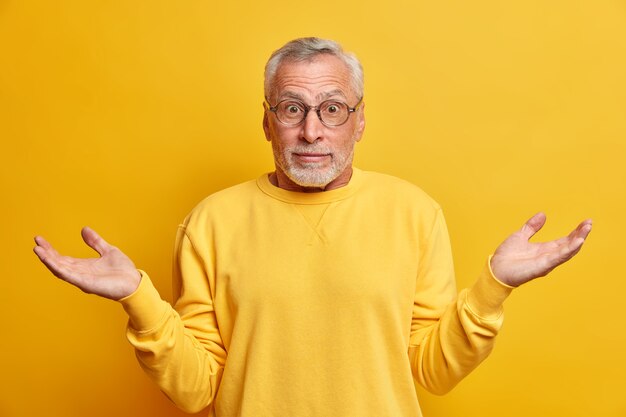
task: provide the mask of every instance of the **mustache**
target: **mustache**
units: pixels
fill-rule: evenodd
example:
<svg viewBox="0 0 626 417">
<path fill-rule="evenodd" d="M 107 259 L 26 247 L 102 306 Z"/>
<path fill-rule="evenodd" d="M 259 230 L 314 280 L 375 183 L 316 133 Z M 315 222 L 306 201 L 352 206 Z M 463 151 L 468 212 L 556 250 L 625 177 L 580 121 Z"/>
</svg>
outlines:
<svg viewBox="0 0 626 417">
<path fill-rule="evenodd" d="M 331 149 L 325 146 L 317 144 L 311 144 L 307 145 L 299 145 L 285 149 L 289 152 L 301 154 L 305 153 L 328 154 L 332 153 Z"/>
</svg>

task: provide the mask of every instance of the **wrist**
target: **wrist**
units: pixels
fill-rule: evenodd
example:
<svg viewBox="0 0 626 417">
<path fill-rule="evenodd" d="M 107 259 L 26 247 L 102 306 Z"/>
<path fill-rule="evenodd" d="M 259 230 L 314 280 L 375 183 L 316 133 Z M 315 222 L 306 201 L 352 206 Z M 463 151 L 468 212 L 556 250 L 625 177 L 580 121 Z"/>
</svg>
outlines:
<svg viewBox="0 0 626 417">
<path fill-rule="evenodd" d="M 519 286 L 506 270 L 506 262 L 503 262 L 497 254 L 493 254 L 489 259 L 488 265 L 493 278 L 502 284 L 509 287 L 514 288 Z"/>
<path fill-rule="evenodd" d="M 120 301 L 130 296 L 136 292 L 140 284 L 142 279 L 142 275 L 139 270 L 135 269 L 132 273 L 126 275 L 126 277 L 121 281 L 121 285 L 116 292 L 112 293 L 110 298 L 116 301 Z"/>
</svg>

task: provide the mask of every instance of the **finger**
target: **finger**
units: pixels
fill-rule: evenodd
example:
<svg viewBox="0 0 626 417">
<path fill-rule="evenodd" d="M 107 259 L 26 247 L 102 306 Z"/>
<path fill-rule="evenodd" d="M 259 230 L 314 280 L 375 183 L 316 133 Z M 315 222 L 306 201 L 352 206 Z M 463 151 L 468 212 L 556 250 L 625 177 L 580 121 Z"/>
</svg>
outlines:
<svg viewBox="0 0 626 417">
<path fill-rule="evenodd" d="M 577 228 L 574 235 L 577 238 L 582 238 L 584 242 L 588 236 L 592 229 L 592 224 L 591 220 L 586 220 L 580 224 Z"/>
<path fill-rule="evenodd" d="M 97 233 L 92 229 L 88 227 L 84 227 L 81 231 L 81 235 L 85 243 L 101 255 L 103 255 L 111 246 Z"/>
<path fill-rule="evenodd" d="M 592 222 L 590 219 L 582 222 L 567 236 L 562 238 L 556 242 L 561 245 L 565 244 L 569 246 L 580 245 L 585 241 L 591 231 L 592 227 Z"/>
<path fill-rule="evenodd" d="M 582 239 L 584 242 L 591 231 L 591 223 L 582 223 L 571 233 L 572 239 Z"/>
<path fill-rule="evenodd" d="M 581 250 L 584 240 L 582 239 L 574 239 L 567 244 L 562 247 L 559 253 L 555 255 L 555 267 L 564 263 L 568 261 L 572 258 Z"/>
<path fill-rule="evenodd" d="M 45 266 L 56 276 L 65 280 L 71 275 L 70 272 L 77 259 L 61 255 L 54 247 L 41 236 L 36 236 L 35 241 L 37 245 L 33 249 L 34 252 Z"/>
<path fill-rule="evenodd" d="M 33 249 L 35 253 L 43 264 L 56 276 L 60 278 L 64 279 L 67 274 L 64 267 L 62 266 L 63 262 L 63 257 L 59 255 L 57 251 L 48 244 L 49 248 L 45 248 L 41 246 L 37 246 Z"/>
<path fill-rule="evenodd" d="M 529 239 L 541 229 L 544 225 L 546 221 L 546 216 L 543 212 L 539 212 L 529 219 L 522 227 L 520 232 L 524 238 Z"/>
<path fill-rule="evenodd" d="M 37 255 L 40 260 L 41 261 L 45 263 L 44 261 L 48 256 L 48 251 L 43 247 L 39 245 L 38 245 L 33 248 L 34 253 Z"/>
<path fill-rule="evenodd" d="M 579 225 L 576 230 L 571 233 L 568 237 L 560 239 L 562 241 L 559 253 L 559 258 L 558 264 L 564 263 L 576 255 L 581 249 L 585 241 L 591 230 L 592 225 L 590 220 L 586 220 Z"/>
<path fill-rule="evenodd" d="M 579 238 L 582 238 L 584 243 L 592 228 L 592 219 L 587 219 L 579 224 L 575 229 L 566 236 L 560 238 L 554 241 L 555 244 L 559 246 L 566 245 L 570 245 Z"/>
<path fill-rule="evenodd" d="M 33 249 L 36 255 L 42 260 L 42 258 L 58 257 L 59 256 L 58 252 L 54 249 L 50 243 L 46 241 L 43 237 L 37 235 L 34 240 L 37 246 Z"/>
<path fill-rule="evenodd" d="M 35 236 L 34 240 L 37 245 L 38 246 L 42 247 L 45 249 L 51 248 L 52 247 L 50 243 L 46 241 L 43 237 L 39 236 Z"/>
<path fill-rule="evenodd" d="M 592 224 L 591 220 L 586 220 L 579 225 L 579 227 L 575 231 L 570 241 L 570 247 L 577 252 L 583 245 L 592 229 Z"/>
</svg>

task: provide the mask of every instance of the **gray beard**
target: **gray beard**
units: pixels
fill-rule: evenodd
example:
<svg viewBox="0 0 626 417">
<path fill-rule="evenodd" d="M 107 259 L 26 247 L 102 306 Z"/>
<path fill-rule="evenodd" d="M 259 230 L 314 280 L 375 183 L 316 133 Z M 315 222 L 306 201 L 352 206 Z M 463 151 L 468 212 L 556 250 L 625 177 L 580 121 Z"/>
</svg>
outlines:
<svg viewBox="0 0 626 417">
<path fill-rule="evenodd" d="M 341 174 L 353 160 L 354 149 L 342 159 L 337 153 L 333 153 L 330 167 L 323 169 L 319 168 L 319 164 L 314 162 L 312 163 L 297 164 L 290 158 L 293 153 L 315 152 L 324 153 L 328 153 L 328 150 L 310 145 L 284 149 L 282 154 L 278 154 L 275 150 L 274 155 L 278 165 L 288 178 L 296 184 L 303 187 L 307 187 L 324 188 Z"/>
</svg>

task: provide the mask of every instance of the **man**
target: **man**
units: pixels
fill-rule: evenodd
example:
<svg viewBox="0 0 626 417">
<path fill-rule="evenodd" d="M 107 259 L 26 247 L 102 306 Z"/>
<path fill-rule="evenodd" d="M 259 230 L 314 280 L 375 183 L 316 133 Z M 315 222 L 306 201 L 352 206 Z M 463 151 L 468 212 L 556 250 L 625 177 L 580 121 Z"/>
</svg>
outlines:
<svg viewBox="0 0 626 417">
<path fill-rule="evenodd" d="M 178 229 L 174 273 L 175 307 L 161 300 L 146 273 L 137 270 L 131 260 L 88 228 L 82 230 L 84 241 L 102 256 L 97 259 L 78 259 L 61 256 L 42 237 L 37 237 L 35 251 L 43 263 L 57 276 L 86 291 L 119 301 L 129 315 L 128 337 L 144 370 L 178 406 L 192 412 L 210 406 L 210 416 L 421 416 L 414 388 L 415 381 L 437 394 L 448 391 L 488 355 L 502 322 L 502 303 L 514 287 L 545 274 L 577 254 L 591 229 L 591 221 L 583 221 L 569 236 L 549 243 L 531 244 L 527 241 L 546 222 L 543 213 L 535 216 L 499 246 L 472 288 L 456 294 L 447 229 L 439 206 L 415 186 L 389 176 L 361 171 L 352 167 L 353 151 L 365 128 L 362 68 L 357 60 L 332 41 L 308 37 L 291 41 L 273 54 L 266 67 L 263 130 L 274 151 L 275 172 L 217 193 L 201 202 Z"/>
</svg>

